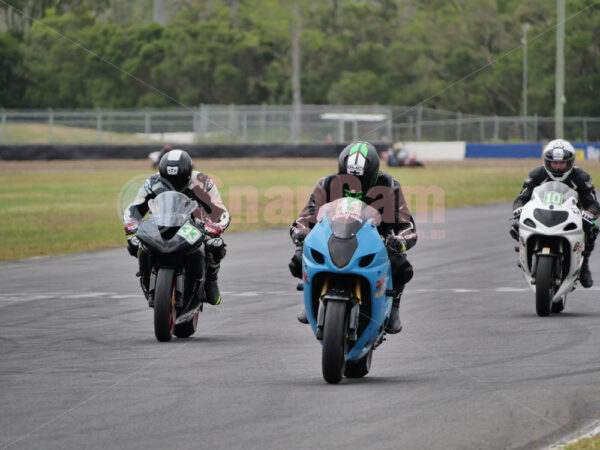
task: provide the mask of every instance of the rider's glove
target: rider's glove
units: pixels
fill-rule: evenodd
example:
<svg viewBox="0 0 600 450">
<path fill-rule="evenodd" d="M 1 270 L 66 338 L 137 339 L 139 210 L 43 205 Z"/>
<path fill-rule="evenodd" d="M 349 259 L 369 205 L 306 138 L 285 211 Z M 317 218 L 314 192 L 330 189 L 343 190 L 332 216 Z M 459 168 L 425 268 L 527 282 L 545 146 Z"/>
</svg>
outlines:
<svg viewBox="0 0 600 450">
<path fill-rule="evenodd" d="M 135 233 L 137 230 L 139 225 L 139 221 L 135 219 L 130 219 L 124 223 L 124 228 L 126 235 L 130 235 Z"/>
<path fill-rule="evenodd" d="M 522 211 L 523 208 L 521 206 L 513 211 L 513 218 L 518 219 L 520 218 Z"/>
<path fill-rule="evenodd" d="M 222 226 L 218 224 L 206 224 L 204 225 L 205 229 L 205 233 L 209 235 L 214 238 L 214 237 L 218 237 L 224 230 Z"/>
<path fill-rule="evenodd" d="M 596 216 L 592 213 L 589 211 L 585 210 L 581 210 L 581 214 L 583 219 L 588 221 L 591 222 L 595 220 Z"/>
<path fill-rule="evenodd" d="M 300 233 L 295 227 L 290 230 L 290 235 L 293 242 L 296 246 L 300 246 L 303 242 L 306 236 L 307 235 Z"/>
<path fill-rule="evenodd" d="M 518 240 L 519 238 L 519 223 L 518 219 L 514 219 L 512 223 L 509 232 L 510 235 L 513 239 Z"/>
<path fill-rule="evenodd" d="M 393 251 L 398 253 L 402 253 L 406 251 L 406 240 L 401 237 L 393 235 L 391 235 L 386 238 L 385 244 L 387 248 Z"/>
</svg>

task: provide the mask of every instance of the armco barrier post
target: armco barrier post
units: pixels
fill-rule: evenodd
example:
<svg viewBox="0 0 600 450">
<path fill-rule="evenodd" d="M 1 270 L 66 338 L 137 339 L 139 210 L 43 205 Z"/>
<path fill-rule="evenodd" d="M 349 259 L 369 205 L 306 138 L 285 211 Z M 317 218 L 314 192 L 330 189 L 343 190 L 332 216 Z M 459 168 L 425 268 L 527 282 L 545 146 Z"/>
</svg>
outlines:
<svg viewBox="0 0 600 450">
<path fill-rule="evenodd" d="M 479 121 L 480 129 L 480 141 L 483 142 L 485 141 L 485 126 L 484 119 L 482 116 Z"/>
<path fill-rule="evenodd" d="M 103 138 L 102 134 L 103 124 L 103 119 L 102 112 L 101 108 L 98 108 L 96 112 L 97 129 L 98 139 L 98 143 L 102 145 Z"/>
<path fill-rule="evenodd" d="M 194 143 L 199 143 L 200 141 L 200 110 L 199 108 L 197 109 L 192 109 L 192 127 L 194 135 L 193 139 Z"/>
<path fill-rule="evenodd" d="M 419 141 L 421 140 L 421 134 L 422 118 L 423 108 L 421 104 L 419 104 L 417 108 L 416 129 L 416 140 Z"/>
<path fill-rule="evenodd" d="M 245 110 L 243 110 L 242 115 L 242 141 L 245 145 L 247 142 L 247 111 Z"/>
<path fill-rule="evenodd" d="M 393 119 L 393 114 L 391 108 L 388 108 L 387 112 L 386 127 L 386 133 L 388 137 L 390 142 L 394 142 L 393 133 L 392 123 Z"/>
<path fill-rule="evenodd" d="M 265 142 L 265 133 L 267 114 L 266 105 L 262 104 L 261 108 L 260 117 L 260 124 L 259 139 L 258 143 L 260 143 L 261 144 Z"/>
<path fill-rule="evenodd" d="M 149 143 L 150 141 L 151 123 L 151 119 L 150 112 L 148 108 L 146 108 L 145 113 L 145 129 L 146 143 Z"/>
<path fill-rule="evenodd" d="M 498 141 L 499 139 L 499 118 L 496 114 L 494 117 L 494 124 L 493 139 L 494 141 Z"/>
<path fill-rule="evenodd" d="M 200 114 L 200 135 L 201 139 L 204 139 L 206 135 L 208 130 L 208 126 L 209 110 L 205 105 L 201 104 L 199 108 Z"/>
<path fill-rule="evenodd" d="M 1 142 L 5 145 L 7 140 L 6 137 L 6 120 L 7 122 L 6 116 L 7 118 L 6 112 L 3 108 L 1 111 Z"/>
<path fill-rule="evenodd" d="M 48 111 L 49 132 L 49 143 L 54 143 L 54 113 L 52 108 L 49 108 Z"/>
<path fill-rule="evenodd" d="M 234 104 L 230 104 L 228 110 L 229 111 L 228 118 L 228 137 L 227 135 L 228 142 L 232 142 L 232 138 L 234 134 L 234 130 L 235 110 L 235 106 Z"/>
</svg>

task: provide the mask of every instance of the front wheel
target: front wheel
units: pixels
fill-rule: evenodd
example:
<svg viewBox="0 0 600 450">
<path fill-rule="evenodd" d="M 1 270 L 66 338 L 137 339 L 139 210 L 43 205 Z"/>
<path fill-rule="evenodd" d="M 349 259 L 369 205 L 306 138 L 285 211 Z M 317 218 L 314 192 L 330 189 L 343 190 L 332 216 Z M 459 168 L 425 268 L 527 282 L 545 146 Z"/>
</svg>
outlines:
<svg viewBox="0 0 600 450">
<path fill-rule="evenodd" d="M 347 339 L 346 341 L 347 327 L 346 314 L 347 306 L 346 302 L 329 301 L 326 306 L 323 334 L 322 359 L 322 370 L 324 379 L 329 383 L 334 384 L 341 382 L 345 367 L 347 348 Z"/>
<path fill-rule="evenodd" d="M 552 256 L 540 255 L 538 261 L 536 272 L 536 311 L 538 315 L 542 317 L 547 316 L 550 314 L 552 307 L 552 301 L 554 294 L 554 259 Z"/>
<path fill-rule="evenodd" d="M 167 342 L 171 340 L 174 326 L 173 313 L 173 300 L 175 269 L 159 268 L 157 275 L 154 299 L 154 325 L 155 335 L 158 341 L 163 342 Z"/>
</svg>

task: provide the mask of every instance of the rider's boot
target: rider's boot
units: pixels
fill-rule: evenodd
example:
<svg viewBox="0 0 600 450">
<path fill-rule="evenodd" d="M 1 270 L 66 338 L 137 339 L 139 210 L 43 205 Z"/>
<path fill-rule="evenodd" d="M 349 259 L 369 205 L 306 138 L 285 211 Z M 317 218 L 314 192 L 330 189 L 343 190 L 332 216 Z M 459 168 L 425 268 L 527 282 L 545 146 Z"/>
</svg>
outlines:
<svg viewBox="0 0 600 450">
<path fill-rule="evenodd" d="M 308 324 L 309 323 L 308 321 L 305 307 L 302 307 L 302 310 L 298 313 L 297 317 L 298 321 L 304 324 Z"/>
<path fill-rule="evenodd" d="M 206 302 L 212 305 L 219 305 L 221 302 L 221 298 L 219 289 L 217 281 L 218 277 L 219 265 L 213 266 L 207 264 L 205 286 L 205 290 Z"/>
<path fill-rule="evenodd" d="M 395 334 L 399 333 L 402 329 L 402 325 L 400 320 L 399 311 L 400 301 L 402 293 L 401 291 L 393 300 L 391 314 L 388 323 L 386 327 L 386 332 L 390 334 Z"/>
<path fill-rule="evenodd" d="M 153 307 L 153 300 L 151 297 L 149 290 L 151 265 L 150 262 L 150 256 L 146 253 L 140 250 L 138 252 L 139 271 L 135 275 L 140 278 L 140 284 L 145 297 L 148 301 L 150 307 Z"/>
<path fill-rule="evenodd" d="M 589 288 L 593 285 L 593 281 L 590 269 L 589 268 L 589 255 L 585 255 L 584 258 L 579 277 L 581 284 L 584 288 Z"/>
</svg>

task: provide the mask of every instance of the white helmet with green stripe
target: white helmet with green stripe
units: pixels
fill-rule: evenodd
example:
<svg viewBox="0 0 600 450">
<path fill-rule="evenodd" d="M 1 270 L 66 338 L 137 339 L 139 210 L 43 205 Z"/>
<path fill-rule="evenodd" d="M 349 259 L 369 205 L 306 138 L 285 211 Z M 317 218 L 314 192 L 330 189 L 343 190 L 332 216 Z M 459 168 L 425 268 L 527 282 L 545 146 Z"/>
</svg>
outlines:
<svg viewBox="0 0 600 450">
<path fill-rule="evenodd" d="M 374 146 L 367 142 L 354 142 L 345 147 L 340 154 L 338 170 L 339 174 L 347 174 L 356 176 L 361 182 L 362 192 L 352 191 L 347 194 L 361 199 L 375 183 L 378 175 L 380 162 L 378 154 Z"/>
</svg>

